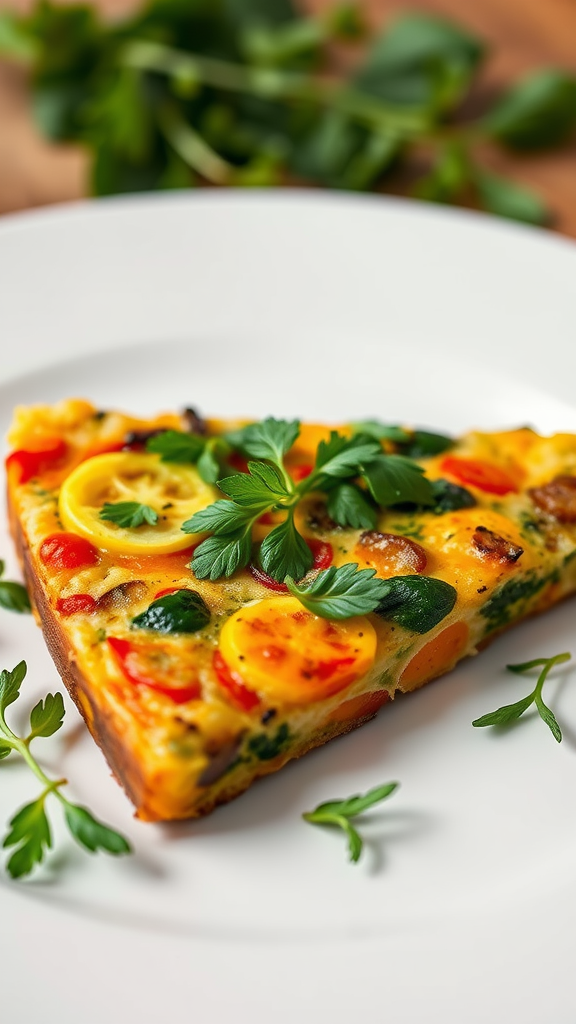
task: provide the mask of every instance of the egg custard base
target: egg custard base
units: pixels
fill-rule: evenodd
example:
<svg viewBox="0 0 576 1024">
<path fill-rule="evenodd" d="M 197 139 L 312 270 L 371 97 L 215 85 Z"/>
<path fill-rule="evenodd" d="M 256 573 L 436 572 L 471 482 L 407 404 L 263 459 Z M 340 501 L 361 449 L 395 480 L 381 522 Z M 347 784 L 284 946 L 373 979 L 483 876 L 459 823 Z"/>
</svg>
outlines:
<svg viewBox="0 0 576 1024">
<path fill-rule="evenodd" d="M 216 436 L 240 424 L 171 413 L 144 420 L 118 412 L 99 413 L 88 401 L 70 399 L 57 405 L 17 409 L 9 436 L 12 452 L 7 461 L 8 503 L 11 528 L 36 616 L 59 673 L 115 775 L 143 820 L 172 820 L 201 816 L 246 790 L 256 778 L 280 769 L 286 762 L 366 722 L 394 695 L 417 689 L 476 652 L 502 630 L 529 615 L 548 609 L 576 589 L 576 437 L 565 433 L 543 438 L 527 428 L 493 433 L 472 432 L 455 441 L 450 450 L 420 461 L 429 479 L 463 483 L 474 504 L 450 511 L 387 508 L 371 532 L 338 527 L 330 520 L 320 495 L 307 495 L 297 513 L 299 529 L 326 564 L 356 563 L 386 577 L 418 573 L 448 582 L 458 594 L 452 611 L 430 631 L 420 634 L 375 614 L 334 622 L 312 615 L 293 596 L 271 590 L 261 572 L 248 568 L 225 580 L 196 579 L 189 567 L 194 546 L 201 538 L 180 533 L 181 520 L 219 497 L 217 489 L 191 479 L 192 470 L 158 468 L 159 457 L 143 453 L 146 435 L 160 430 L 205 430 Z M 160 594 L 181 590 L 197 592 L 210 612 L 209 622 L 197 632 L 164 634 L 133 624 Z M 123 497 L 105 481 L 118 471 L 129 494 L 132 485 L 153 504 L 163 495 L 164 518 L 159 525 L 124 529 L 84 515 L 81 506 Z M 313 460 L 318 443 L 332 428 L 307 424 L 285 459 L 296 479 Z M 255 546 L 274 525 L 265 518 L 254 530 Z"/>
</svg>

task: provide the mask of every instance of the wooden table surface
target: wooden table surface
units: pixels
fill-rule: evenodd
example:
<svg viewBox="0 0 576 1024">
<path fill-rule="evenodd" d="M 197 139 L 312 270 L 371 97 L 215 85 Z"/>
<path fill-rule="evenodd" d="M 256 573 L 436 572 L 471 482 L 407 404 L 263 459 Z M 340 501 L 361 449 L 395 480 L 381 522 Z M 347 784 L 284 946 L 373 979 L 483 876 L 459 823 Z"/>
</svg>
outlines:
<svg viewBox="0 0 576 1024">
<path fill-rule="evenodd" d="M 400 12 L 408 10 L 427 10 L 452 17 L 485 39 L 492 49 L 479 82 L 478 100 L 533 69 L 554 65 L 576 73 L 576 0 L 480 0 L 467 4 L 457 0 L 358 0 L 373 25 L 381 25 Z M 78 198 L 86 194 L 86 156 L 79 148 L 50 145 L 38 136 L 29 117 L 25 75 L 18 67 L 0 62 L 0 213 Z M 576 141 L 557 151 L 513 157 L 494 149 L 486 153 L 487 165 L 538 191 L 555 214 L 553 229 L 576 239 L 576 146 Z M 106 13 L 118 15 L 135 7 L 134 0 L 99 0 L 97 6 Z M 0 0 L 0 8 L 24 10 L 30 7 L 30 0 Z M 318 11 L 330 5 L 330 0 L 309 0 L 303 6 Z"/>
</svg>

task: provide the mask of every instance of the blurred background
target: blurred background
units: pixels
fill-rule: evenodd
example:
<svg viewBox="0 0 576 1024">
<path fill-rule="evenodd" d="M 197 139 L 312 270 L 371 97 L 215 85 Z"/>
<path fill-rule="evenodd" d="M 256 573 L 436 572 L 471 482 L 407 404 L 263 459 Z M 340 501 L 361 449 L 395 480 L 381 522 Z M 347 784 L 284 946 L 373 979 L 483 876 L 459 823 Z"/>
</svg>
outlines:
<svg viewBox="0 0 576 1024">
<path fill-rule="evenodd" d="M 576 236 L 576 5 L 573 0 L 419 0 L 361 0 L 343 6 L 324 0 L 227 0 L 158 0 L 147 8 L 136 0 L 97 0 L 81 16 L 58 19 L 58 9 L 74 7 L 71 3 L 41 4 L 27 0 L 0 0 L 0 214 L 101 193 L 190 186 L 293 184 L 380 191 L 479 208 Z"/>
</svg>

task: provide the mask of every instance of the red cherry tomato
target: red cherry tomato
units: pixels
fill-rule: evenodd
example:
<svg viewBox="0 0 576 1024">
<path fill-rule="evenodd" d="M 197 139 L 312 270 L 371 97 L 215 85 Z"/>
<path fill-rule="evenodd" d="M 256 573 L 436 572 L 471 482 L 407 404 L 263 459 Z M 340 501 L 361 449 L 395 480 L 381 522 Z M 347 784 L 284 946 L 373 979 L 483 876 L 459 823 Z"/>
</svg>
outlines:
<svg viewBox="0 0 576 1024">
<path fill-rule="evenodd" d="M 6 461 L 6 466 L 8 470 L 15 467 L 19 472 L 18 483 L 25 483 L 49 469 L 66 455 L 67 447 L 63 439 L 57 439 L 46 444 L 42 449 L 29 451 L 25 450 L 18 450 L 9 455 Z"/>
<path fill-rule="evenodd" d="M 501 495 L 519 491 L 516 482 L 509 473 L 492 463 L 477 459 L 460 458 L 453 456 L 448 456 L 440 463 L 440 471 L 462 484 L 472 486 L 490 494 Z"/>
<path fill-rule="evenodd" d="M 186 686 L 178 687 L 166 685 L 164 677 L 154 662 L 154 651 L 150 644 L 140 644 L 114 637 L 108 637 L 107 641 L 116 658 L 125 677 L 132 683 L 138 686 L 145 686 L 168 697 L 176 704 L 181 704 L 199 697 L 201 693 L 200 681 L 195 680 Z"/>
<path fill-rule="evenodd" d="M 56 603 L 56 608 L 58 612 L 65 616 L 73 615 L 79 612 L 91 613 L 97 608 L 97 602 L 91 595 L 85 594 L 77 594 L 66 598 L 59 598 Z"/>
<path fill-rule="evenodd" d="M 230 669 L 218 649 L 214 654 L 213 659 L 213 667 L 219 682 L 222 687 L 241 710 L 249 711 L 260 704 L 260 699 L 254 692 L 247 688 L 239 674 Z"/>
<path fill-rule="evenodd" d="M 42 542 L 39 553 L 41 561 L 46 565 L 59 570 L 78 568 L 96 564 L 99 560 L 99 554 L 97 548 L 84 538 L 72 533 L 63 532 L 50 535 Z"/>
<path fill-rule="evenodd" d="M 305 538 L 307 546 L 310 548 L 314 559 L 311 571 L 320 571 L 330 566 L 333 559 L 333 550 L 331 545 L 326 542 L 311 538 Z M 288 587 L 283 583 L 275 580 L 261 569 L 252 564 L 249 567 L 250 572 L 255 579 L 264 586 L 273 591 L 281 593 L 288 593 Z"/>
</svg>

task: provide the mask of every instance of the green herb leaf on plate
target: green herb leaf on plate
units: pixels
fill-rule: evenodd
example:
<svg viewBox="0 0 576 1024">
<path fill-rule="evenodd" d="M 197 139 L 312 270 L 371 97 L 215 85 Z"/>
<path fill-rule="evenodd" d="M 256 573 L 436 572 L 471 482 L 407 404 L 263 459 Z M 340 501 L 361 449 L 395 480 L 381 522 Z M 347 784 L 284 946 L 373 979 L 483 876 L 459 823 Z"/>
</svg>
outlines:
<svg viewBox="0 0 576 1024">
<path fill-rule="evenodd" d="M 37 736 L 42 737 L 49 737 L 59 730 L 62 726 L 65 713 L 63 698 L 61 693 L 48 694 L 44 700 L 40 700 L 33 708 L 30 715 L 30 733 L 26 742 Z"/>
<path fill-rule="evenodd" d="M 361 836 L 351 823 L 351 820 L 390 796 L 399 786 L 399 782 L 393 782 L 375 787 L 363 795 L 358 795 L 341 800 L 332 800 L 322 803 L 316 807 L 314 811 L 304 813 L 302 817 L 311 824 L 326 825 L 339 828 L 347 835 L 350 860 L 355 863 L 359 860 L 363 847 L 363 842 Z"/>
<path fill-rule="evenodd" d="M 87 808 L 67 801 L 64 810 L 66 823 L 71 834 L 78 843 L 89 852 L 105 851 L 112 855 L 120 855 L 130 853 L 131 847 L 127 840 L 120 834 L 95 818 Z"/>
<path fill-rule="evenodd" d="M 31 605 L 29 596 L 25 587 L 18 582 L 5 580 L 1 578 L 4 574 L 5 568 L 5 563 L 0 559 L 0 608 L 19 613 L 27 613 L 31 611 Z"/>
<path fill-rule="evenodd" d="M 547 658 L 537 658 L 524 663 L 508 665 L 506 669 L 519 675 L 540 667 L 540 671 L 534 690 L 525 697 L 512 704 L 503 706 L 492 712 L 484 715 L 472 722 L 473 727 L 499 726 L 506 725 L 521 717 L 528 708 L 534 704 L 541 718 L 549 728 L 557 742 L 561 742 L 562 738 L 561 730 L 552 711 L 544 702 L 542 696 L 543 685 L 549 673 L 556 665 L 564 663 L 571 659 L 570 653 L 563 653 Z"/>
</svg>

